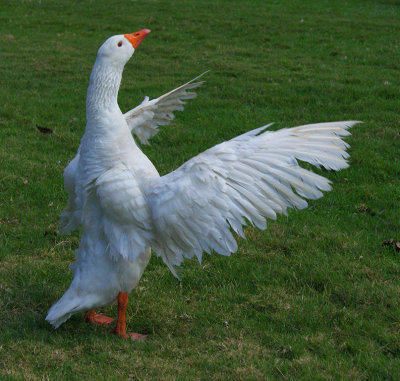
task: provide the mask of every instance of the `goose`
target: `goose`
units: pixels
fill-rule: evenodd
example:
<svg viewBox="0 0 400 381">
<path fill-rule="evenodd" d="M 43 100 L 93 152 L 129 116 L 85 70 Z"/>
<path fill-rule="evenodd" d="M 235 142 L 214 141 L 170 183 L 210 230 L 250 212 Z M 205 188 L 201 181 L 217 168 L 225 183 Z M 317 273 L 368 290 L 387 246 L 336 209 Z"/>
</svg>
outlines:
<svg viewBox="0 0 400 381">
<path fill-rule="evenodd" d="M 84 312 L 85 320 L 106 326 L 115 320 L 94 310 L 118 301 L 118 314 L 116 325 L 112 332 L 123 338 L 144 339 L 146 335 L 126 331 L 126 310 L 128 303 L 128 295 L 139 282 L 153 252 L 160 257 L 175 277 L 179 278 L 183 259 L 196 257 L 201 264 L 203 253 L 216 253 L 228 256 L 239 248 L 233 234 L 244 237 L 243 226 L 250 223 L 261 229 L 266 229 L 266 219 L 276 219 L 277 214 L 287 214 L 288 208 L 304 209 L 307 205 L 306 199 L 317 199 L 332 188 L 329 180 L 299 165 L 299 160 L 329 170 L 338 170 L 348 167 L 348 144 L 342 139 L 350 134 L 349 129 L 358 121 L 346 121 L 311 124 L 271 131 L 268 125 L 250 131 L 217 145 L 194 157 L 172 172 L 161 177 L 152 163 L 139 147 L 133 136 L 145 145 L 158 132 L 158 128 L 171 122 L 175 111 L 183 110 L 185 101 L 197 96 L 193 90 L 204 82 L 195 79 L 155 99 L 145 98 L 140 105 L 123 114 L 118 106 L 117 97 L 124 66 L 151 30 L 144 29 L 134 33 L 112 36 L 100 47 L 91 73 L 86 102 L 86 128 L 76 155 L 64 170 L 64 185 L 69 197 L 66 208 L 61 215 L 61 232 L 66 234 L 77 229 L 83 230 L 75 261 L 72 266 L 73 280 L 65 293 L 49 310 L 46 319 L 56 329 L 74 314 Z"/>
</svg>

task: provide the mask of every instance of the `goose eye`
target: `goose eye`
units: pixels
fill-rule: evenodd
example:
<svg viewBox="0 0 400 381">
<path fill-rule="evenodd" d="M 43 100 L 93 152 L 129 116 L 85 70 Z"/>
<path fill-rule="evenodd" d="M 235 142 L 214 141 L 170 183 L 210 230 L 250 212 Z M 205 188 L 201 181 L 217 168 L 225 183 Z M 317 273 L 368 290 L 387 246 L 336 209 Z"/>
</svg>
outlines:
<svg viewBox="0 0 400 381">
<path fill-rule="evenodd" d="M 122 41 L 119 41 L 117 45 L 119 46 L 117 47 L 121 47 L 122 45 Z"/>
</svg>

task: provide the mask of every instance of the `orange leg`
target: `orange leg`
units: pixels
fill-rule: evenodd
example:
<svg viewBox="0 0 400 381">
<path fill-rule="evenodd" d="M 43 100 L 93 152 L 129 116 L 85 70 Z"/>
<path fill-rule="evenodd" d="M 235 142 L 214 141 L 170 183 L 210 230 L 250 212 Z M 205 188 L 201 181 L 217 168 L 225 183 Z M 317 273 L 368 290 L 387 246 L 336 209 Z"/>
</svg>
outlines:
<svg viewBox="0 0 400 381">
<path fill-rule="evenodd" d="M 101 325 L 107 325 L 111 324 L 114 320 L 114 319 L 103 314 L 96 314 L 94 310 L 90 310 L 88 311 L 87 311 L 84 317 L 84 320 L 88 321 Z"/>
<path fill-rule="evenodd" d="M 125 318 L 126 310 L 128 303 L 128 293 L 121 293 L 121 291 L 118 295 L 118 317 L 117 324 L 115 328 L 112 332 L 117 335 L 123 338 L 130 338 L 134 340 L 141 339 L 143 340 L 148 336 L 140 334 L 131 332 L 126 332 L 126 322 Z"/>
</svg>

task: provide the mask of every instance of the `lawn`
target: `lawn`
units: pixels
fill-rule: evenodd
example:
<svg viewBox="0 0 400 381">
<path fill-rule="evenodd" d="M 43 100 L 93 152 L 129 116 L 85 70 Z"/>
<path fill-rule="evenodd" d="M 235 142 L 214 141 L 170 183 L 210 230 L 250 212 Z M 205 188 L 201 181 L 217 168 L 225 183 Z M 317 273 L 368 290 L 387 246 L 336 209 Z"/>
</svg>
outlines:
<svg viewBox="0 0 400 381">
<path fill-rule="evenodd" d="M 0 379 L 55 379 L 191 380 L 332 379 L 400 379 L 400 254 L 393 245 L 381 245 L 391 238 L 400 242 L 399 202 L 400 198 L 400 59 L 400 3 L 396 1 L 259 0 L 243 1 L 49 1 L 2 0 L 0 12 Z M 69 267 L 79 242 L 79 233 L 61 236 L 56 222 L 68 199 L 63 187 L 62 172 L 77 150 L 85 125 L 85 99 L 90 72 L 99 46 L 111 35 L 132 32 L 146 27 L 152 30 L 125 68 L 118 101 L 123 112 L 138 104 L 148 94 L 152 99 L 210 69 L 196 99 L 152 140 L 152 145 L 142 148 L 163 175 L 210 146 L 272 121 L 275 129 L 308 123 L 341 120 L 361 120 L 365 122 L 352 128 L 350 168 L 337 173 L 318 171 L 333 181 L 333 190 L 302 211 L 291 211 L 288 216 L 269 222 L 266 232 L 246 227 L 247 241 L 240 239 L 238 252 L 229 257 L 206 256 L 200 266 L 195 260 L 186 262 L 184 279 L 179 283 L 159 258 L 153 256 L 138 287 L 131 293 L 127 324 L 132 331 L 150 334 L 145 342 L 124 341 L 109 334 L 107 328 L 88 325 L 77 314 L 55 331 L 43 320 L 49 307 L 64 293 L 71 279 Z M 115 317 L 116 309 L 113 305 L 102 310 Z M 37 127 L 49 128 L 51 133 L 41 133 Z"/>
</svg>

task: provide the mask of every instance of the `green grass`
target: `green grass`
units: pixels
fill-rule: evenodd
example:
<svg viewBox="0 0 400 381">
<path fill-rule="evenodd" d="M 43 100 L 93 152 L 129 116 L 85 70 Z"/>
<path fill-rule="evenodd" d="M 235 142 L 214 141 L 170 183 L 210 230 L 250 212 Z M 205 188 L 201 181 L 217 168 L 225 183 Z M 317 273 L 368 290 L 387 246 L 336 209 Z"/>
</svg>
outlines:
<svg viewBox="0 0 400 381">
<path fill-rule="evenodd" d="M 166 379 L 170 380 L 329 379 L 400 379 L 400 253 L 381 244 L 389 238 L 399 239 L 400 164 L 399 105 L 400 7 L 398 1 L 257 1 L 93 1 L 2 1 L 0 16 L 0 379 Z M 89 76 L 98 48 L 107 37 L 148 27 L 153 30 L 126 67 L 119 99 L 122 111 L 138 104 L 146 94 L 153 98 L 211 68 L 197 98 L 144 149 L 163 175 L 211 145 L 275 120 L 274 129 L 306 123 L 351 119 L 365 121 L 352 129 L 351 168 L 337 173 L 321 172 L 333 181 L 333 190 L 304 211 L 295 211 L 270 223 L 265 233 L 248 227 L 246 241 L 240 240 L 239 251 L 230 258 L 207 255 L 202 265 L 187 260 L 183 282 L 177 282 L 158 258 L 153 257 L 138 287 L 131 294 L 128 315 L 128 328 L 150 335 L 144 343 L 125 341 L 109 335 L 107 329 L 82 323 L 82 316 L 74 316 L 55 332 L 44 320 L 48 307 L 64 293 L 72 277 L 67 265 L 73 261 L 80 235 L 59 236 L 56 221 L 66 202 L 61 173 L 76 151 L 85 126 L 85 99 Z M 54 134 L 39 134 L 36 125 L 54 129 Z M 115 306 L 103 310 L 115 316 Z"/>
</svg>

